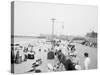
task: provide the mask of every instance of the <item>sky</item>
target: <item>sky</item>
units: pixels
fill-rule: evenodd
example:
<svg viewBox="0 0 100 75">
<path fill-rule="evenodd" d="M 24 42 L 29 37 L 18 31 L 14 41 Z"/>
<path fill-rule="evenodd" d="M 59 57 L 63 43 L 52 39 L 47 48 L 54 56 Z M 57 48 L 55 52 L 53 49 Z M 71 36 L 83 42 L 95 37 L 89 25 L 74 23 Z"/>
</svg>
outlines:
<svg viewBox="0 0 100 75">
<path fill-rule="evenodd" d="M 96 31 L 97 33 L 98 29 L 98 10 L 96 6 L 79 5 L 60 4 L 44 3 L 24 2 L 16 1 L 14 4 L 14 34 L 17 35 L 34 36 L 36 36 L 40 34 L 51 34 L 52 32 L 52 23 L 51 19 L 53 18 L 57 19 L 54 22 L 54 33 L 58 35 L 62 34 L 67 35 L 83 35 L 92 30 Z"/>
</svg>

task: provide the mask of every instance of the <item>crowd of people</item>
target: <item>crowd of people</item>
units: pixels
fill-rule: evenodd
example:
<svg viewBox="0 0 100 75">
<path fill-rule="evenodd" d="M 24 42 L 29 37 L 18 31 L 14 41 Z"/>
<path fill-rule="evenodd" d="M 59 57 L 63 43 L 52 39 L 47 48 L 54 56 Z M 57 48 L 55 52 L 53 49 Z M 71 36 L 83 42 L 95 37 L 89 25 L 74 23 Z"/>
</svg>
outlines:
<svg viewBox="0 0 100 75">
<path fill-rule="evenodd" d="M 49 42 L 46 40 L 36 41 L 32 43 L 29 43 L 25 46 L 24 47 L 22 43 L 22 45 L 17 43 L 16 44 L 12 44 L 11 47 L 12 48 L 11 51 L 11 63 L 14 64 L 21 64 L 23 62 L 27 62 L 28 58 L 30 60 L 35 60 L 37 61 L 32 64 L 33 65 L 33 69 L 30 71 L 38 71 L 36 69 L 36 67 L 40 66 L 43 63 L 41 62 L 45 62 L 41 59 L 43 58 L 38 56 L 40 55 L 36 53 L 41 52 L 43 52 L 47 54 L 47 60 L 55 60 L 56 63 L 53 65 L 49 63 L 47 64 L 48 70 L 49 71 L 59 71 L 59 68 L 63 67 L 66 71 L 69 70 L 81 70 L 81 65 L 79 64 L 80 60 L 79 61 L 78 53 L 75 47 L 76 46 L 71 44 L 67 41 L 61 40 L 56 40 L 56 38 L 53 42 L 53 45 L 52 42 L 49 41 Z M 90 57 L 89 59 L 89 55 L 86 51 L 85 53 L 83 53 L 85 59 L 84 62 L 84 69 L 86 69 L 87 70 L 89 65 L 91 62 Z M 37 72 L 41 72 L 41 70 L 40 70 Z"/>
</svg>

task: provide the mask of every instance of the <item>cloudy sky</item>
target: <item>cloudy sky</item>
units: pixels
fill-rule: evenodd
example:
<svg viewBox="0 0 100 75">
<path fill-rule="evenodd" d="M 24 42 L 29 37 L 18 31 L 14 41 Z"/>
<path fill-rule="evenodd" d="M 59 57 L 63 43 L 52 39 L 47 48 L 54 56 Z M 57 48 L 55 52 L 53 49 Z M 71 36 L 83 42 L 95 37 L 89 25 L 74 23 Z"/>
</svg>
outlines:
<svg viewBox="0 0 100 75">
<path fill-rule="evenodd" d="M 52 23 L 51 18 L 55 18 L 56 20 L 55 19 L 54 33 L 57 34 L 74 35 L 83 35 L 87 32 L 92 31 L 90 30 L 95 30 L 97 33 L 97 27 L 98 23 L 97 18 L 98 18 L 97 11 L 97 7 L 95 6 L 91 6 L 77 5 L 57 4 L 53 4 L 47 3 L 49 4 L 43 3 L 26 2 L 20 2 L 16 1 L 14 4 L 14 34 L 17 35 L 21 35 L 32 36 L 36 35 L 35 36 L 39 34 L 51 34 L 52 32 Z M 62 28 L 63 26 L 63 30 Z"/>
</svg>

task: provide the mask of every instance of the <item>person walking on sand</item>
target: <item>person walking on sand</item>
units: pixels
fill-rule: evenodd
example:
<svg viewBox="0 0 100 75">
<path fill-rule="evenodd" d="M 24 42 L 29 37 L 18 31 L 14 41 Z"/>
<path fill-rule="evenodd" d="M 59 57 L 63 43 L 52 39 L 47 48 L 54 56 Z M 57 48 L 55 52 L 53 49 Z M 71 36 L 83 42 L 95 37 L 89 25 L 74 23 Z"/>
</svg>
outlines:
<svg viewBox="0 0 100 75">
<path fill-rule="evenodd" d="M 88 52 L 84 53 L 85 60 L 84 61 L 84 66 L 85 70 L 88 70 L 89 69 L 89 65 L 91 62 L 90 58 L 88 53 L 86 53 Z"/>
</svg>

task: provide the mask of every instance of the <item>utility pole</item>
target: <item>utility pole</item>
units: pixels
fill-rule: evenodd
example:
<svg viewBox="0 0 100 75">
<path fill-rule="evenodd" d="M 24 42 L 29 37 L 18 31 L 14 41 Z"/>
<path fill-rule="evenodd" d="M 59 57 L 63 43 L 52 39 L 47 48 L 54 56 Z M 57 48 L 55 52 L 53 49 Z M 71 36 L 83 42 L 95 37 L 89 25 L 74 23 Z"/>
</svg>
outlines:
<svg viewBox="0 0 100 75">
<path fill-rule="evenodd" d="M 52 44 L 52 50 L 54 47 L 54 39 L 53 41 L 54 37 L 54 21 L 57 19 L 53 18 L 51 19 L 52 23 L 52 42 L 51 40 Z"/>
<path fill-rule="evenodd" d="M 51 19 L 52 23 L 52 34 L 54 37 L 54 21 L 57 19 L 53 18 Z"/>
<path fill-rule="evenodd" d="M 62 22 L 62 35 L 64 35 L 64 22 Z"/>
</svg>

